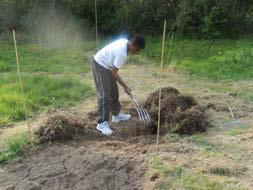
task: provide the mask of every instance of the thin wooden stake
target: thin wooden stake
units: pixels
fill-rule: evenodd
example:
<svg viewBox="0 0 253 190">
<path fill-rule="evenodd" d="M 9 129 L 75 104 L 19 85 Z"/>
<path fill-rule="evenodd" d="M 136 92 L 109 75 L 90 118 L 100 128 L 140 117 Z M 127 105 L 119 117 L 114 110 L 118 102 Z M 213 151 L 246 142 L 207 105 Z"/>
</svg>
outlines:
<svg viewBox="0 0 253 190">
<path fill-rule="evenodd" d="M 95 20 L 96 34 L 96 46 L 97 48 L 98 38 L 98 31 L 97 18 L 97 0 L 95 0 Z"/>
<path fill-rule="evenodd" d="M 227 102 L 226 102 L 230 112 L 232 119 L 235 120 L 235 118 L 234 114 L 230 105 L 229 96 L 226 96 L 227 100 Z"/>
<path fill-rule="evenodd" d="M 235 118 L 231 107 L 228 102 L 228 108 L 229 108 L 232 119 L 235 120 Z"/>
<path fill-rule="evenodd" d="M 17 49 L 17 45 L 16 40 L 15 32 L 13 29 L 13 37 L 15 49 L 16 57 L 17 72 L 18 74 L 19 84 L 21 92 L 22 101 L 23 105 L 23 110 L 24 108 L 27 124 L 27 125 L 29 133 L 30 141 L 33 151 L 34 153 L 35 151 L 35 150 L 33 142 L 33 136 L 31 130 L 30 123 L 28 115 L 28 113 L 27 109 L 24 95 L 23 84 L 20 72 L 19 61 L 18 53 Z"/>
<path fill-rule="evenodd" d="M 160 74 L 160 82 L 161 82 L 163 71 L 164 50 L 165 35 L 166 29 L 166 19 L 164 22 L 163 34 L 162 47 L 161 59 Z M 161 90 L 162 88 L 160 83 L 159 99 L 159 103 L 158 116 L 158 122 L 157 137 L 157 144 L 156 142 L 157 146 L 159 144 L 159 140 L 160 126 L 160 122 L 161 114 L 160 116 L 161 102 Z"/>
</svg>

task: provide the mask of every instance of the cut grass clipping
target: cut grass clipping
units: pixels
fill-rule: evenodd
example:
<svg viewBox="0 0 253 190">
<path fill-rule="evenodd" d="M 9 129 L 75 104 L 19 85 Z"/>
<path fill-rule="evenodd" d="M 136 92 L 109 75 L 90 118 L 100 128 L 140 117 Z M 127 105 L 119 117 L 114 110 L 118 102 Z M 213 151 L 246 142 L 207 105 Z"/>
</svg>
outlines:
<svg viewBox="0 0 253 190">
<path fill-rule="evenodd" d="M 23 130 L 21 131 L 20 131 L 15 134 L 13 134 L 7 138 L 2 141 L 0 148 L 0 163 L 1 165 L 8 164 L 11 160 L 12 159 L 18 155 L 22 155 L 23 154 L 25 149 L 30 147 L 29 135 L 27 131 Z"/>
<path fill-rule="evenodd" d="M 67 77 L 61 78 L 56 78 L 45 76 L 39 76 L 31 77 L 25 76 L 27 77 L 23 77 L 24 87 L 24 91 L 26 98 L 27 105 L 29 114 L 51 107 L 62 107 L 74 105 L 75 103 L 84 99 L 91 94 L 91 88 L 85 84 L 76 79 L 71 78 Z M 16 81 L 16 77 L 12 76 L 8 77 L 0 77 L 0 88 L 2 93 L 0 95 L 0 126 L 11 122 L 25 120 L 25 114 L 22 105 L 22 98 L 19 89 L 19 87 Z"/>
</svg>

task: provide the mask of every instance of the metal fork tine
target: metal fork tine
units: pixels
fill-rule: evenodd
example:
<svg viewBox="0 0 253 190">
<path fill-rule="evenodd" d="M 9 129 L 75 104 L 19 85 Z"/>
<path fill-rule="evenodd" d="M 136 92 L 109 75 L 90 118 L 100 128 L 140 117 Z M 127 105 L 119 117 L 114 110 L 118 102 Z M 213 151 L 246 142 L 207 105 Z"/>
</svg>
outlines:
<svg viewBox="0 0 253 190">
<path fill-rule="evenodd" d="M 147 111 L 144 107 L 140 106 L 140 108 L 142 111 L 145 118 L 148 123 L 150 118 L 148 112 Z"/>
<path fill-rule="evenodd" d="M 144 110 L 142 109 L 144 108 L 141 108 L 141 112 L 143 117 L 144 122 L 147 123 L 146 115 Z"/>
<path fill-rule="evenodd" d="M 145 111 L 146 116 L 145 114 L 145 118 L 147 122 L 146 123 L 148 124 L 150 122 L 148 118 L 147 113 Z"/>
<path fill-rule="evenodd" d="M 138 114 L 139 118 L 141 121 L 142 123 L 142 118 L 140 112 L 138 108 L 137 102 L 131 97 L 131 100 L 132 98 L 134 105 L 135 103 L 135 108 Z"/>
<path fill-rule="evenodd" d="M 145 116 L 141 108 L 139 107 L 140 114 L 143 122 L 145 123 Z"/>
<path fill-rule="evenodd" d="M 146 109 L 142 107 L 143 113 L 145 116 L 145 118 L 146 124 L 149 124 L 150 120 L 149 115 Z"/>
<path fill-rule="evenodd" d="M 145 119 L 142 111 L 140 106 L 138 104 L 137 109 L 137 111 L 139 115 L 139 117 L 142 123 L 143 121 L 145 124 Z"/>
<path fill-rule="evenodd" d="M 151 121 L 150 117 L 146 109 L 144 107 L 144 110 L 146 114 L 148 121 L 149 123 Z"/>
<path fill-rule="evenodd" d="M 137 112 L 139 116 L 139 118 L 141 121 L 142 123 L 143 121 L 143 119 L 139 109 L 136 107 Z"/>
<path fill-rule="evenodd" d="M 132 97 L 133 103 L 134 101 L 135 107 L 136 109 L 138 114 L 141 121 L 142 122 L 144 122 L 141 112 L 139 108 L 140 107 L 137 101 L 134 97 Z"/>
<path fill-rule="evenodd" d="M 148 124 L 150 122 L 148 116 L 146 112 L 144 112 L 145 116 L 146 123 Z"/>
<path fill-rule="evenodd" d="M 146 109 L 141 106 L 135 97 L 131 95 L 132 96 L 130 96 L 135 106 L 135 108 L 137 111 L 140 121 L 146 124 L 150 124 L 149 123 L 151 120 L 149 115 Z"/>
</svg>

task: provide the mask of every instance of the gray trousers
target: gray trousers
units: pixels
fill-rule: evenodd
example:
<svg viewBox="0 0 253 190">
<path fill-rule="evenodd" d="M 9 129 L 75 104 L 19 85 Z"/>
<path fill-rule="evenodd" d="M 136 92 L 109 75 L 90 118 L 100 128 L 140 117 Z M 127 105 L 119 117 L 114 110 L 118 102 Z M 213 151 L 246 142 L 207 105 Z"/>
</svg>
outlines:
<svg viewBox="0 0 253 190">
<path fill-rule="evenodd" d="M 112 74 L 111 70 L 106 69 L 100 65 L 93 59 L 92 68 L 95 86 L 96 86 L 96 90 L 98 101 L 97 100 L 98 108 L 98 123 L 101 123 L 105 121 L 109 121 L 109 118 L 110 112 L 114 115 L 118 115 L 121 109 L 121 106 L 119 100 L 119 95 L 118 86 L 116 80 L 112 75 Z"/>
</svg>

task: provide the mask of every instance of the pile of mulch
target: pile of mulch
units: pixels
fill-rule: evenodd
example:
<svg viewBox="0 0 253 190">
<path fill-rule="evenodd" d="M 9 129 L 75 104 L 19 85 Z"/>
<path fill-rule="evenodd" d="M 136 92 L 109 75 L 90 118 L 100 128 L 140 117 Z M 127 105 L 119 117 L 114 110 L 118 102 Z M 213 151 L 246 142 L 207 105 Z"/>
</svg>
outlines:
<svg viewBox="0 0 253 190">
<path fill-rule="evenodd" d="M 192 96 L 184 96 L 179 93 L 177 89 L 169 87 L 162 88 L 161 105 L 161 133 L 165 134 L 170 131 L 182 134 L 192 134 L 196 132 L 204 132 L 210 125 L 206 115 L 204 112 L 194 99 Z M 52 113 L 41 122 L 35 131 L 39 141 L 39 143 L 43 143 L 55 141 L 63 141 L 75 139 L 79 137 L 83 139 L 100 139 L 105 137 L 95 129 L 97 123 L 96 112 L 91 112 L 85 113 L 79 112 L 75 112 L 68 110 L 58 110 Z M 157 131 L 158 109 L 159 99 L 159 89 L 149 95 L 144 104 L 144 106 L 150 114 L 152 121 L 148 127 L 140 122 L 133 108 L 127 111 L 127 112 L 132 114 L 133 118 L 126 122 L 111 124 L 111 126 L 114 132 L 113 136 L 117 138 L 126 139 L 134 138 L 140 136 L 147 136 L 151 134 L 155 134 Z"/>
<path fill-rule="evenodd" d="M 163 128 L 166 132 L 169 130 L 181 134 L 192 134 L 196 132 L 206 132 L 207 127 L 211 126 L 204 111 L 198 104 L 195 99 L 191 96 L 187 96 L 181 95 L 177 89 L 170 87 L 165 87 L 161 89 L 161 108 L 160 115 L 161 113 L 160 121 Z M 156 121 L 158 120 L 159 100 L 159 90 L 154 91 L 156 92 L 151 93 L 145 101 L 144 106 L 147 110 L 151 116 L 152 120 Z"/>
<path fill-rule="evenodd" d="M 37 136 L 40 143 L 42 143 L 54 141 L 60 141 L 71 140 L 75 138 L 80 135 L 85 136 L 93 136 L 91 129 L 85 128 L 86 124 L 85 118 L 77 114 L 69 112 L 70 111 L 63 111 L 59 110 L 56 112 L 51 114 L 45 121 L 41 123 L 35 131 L 35 133 Z"/>
<path fill-rule="evenodd" d="M 64 111 L 62 110 L 57 110 L 41 121 L 37 124 L 37 128 L 34 132 L 38 139 L 39 143 L 44 143 L 56 141 L 65 141 L 81 139 L 84 140 L 95 140 L 93 139 L 99 140 L 108 139 L 109 137 L 102 134 L 96 130 L 97 120 L 96 112 L 92 111 L 87 113 L 73 112 L 69 110 Z M 110 127 L 112 128 L 114 132 L 111 138 L 116 137 L 117 139 L 128 140 L 139 136 L 143 136 L 147 135 L 152 134 L 151 128 L 148 127 L 141 123 L 138 118 L 131 118 L 131 120 L 125 122 L 115 123 L 110 123 Z"/>
</svg>

